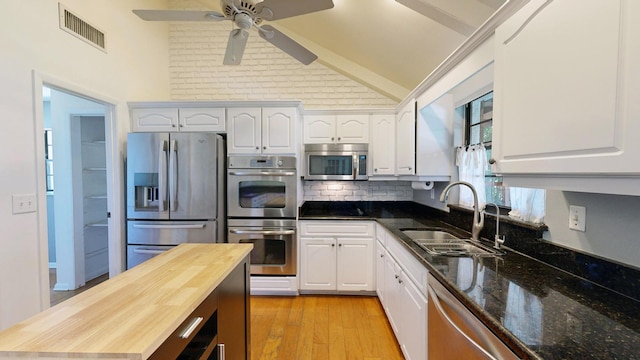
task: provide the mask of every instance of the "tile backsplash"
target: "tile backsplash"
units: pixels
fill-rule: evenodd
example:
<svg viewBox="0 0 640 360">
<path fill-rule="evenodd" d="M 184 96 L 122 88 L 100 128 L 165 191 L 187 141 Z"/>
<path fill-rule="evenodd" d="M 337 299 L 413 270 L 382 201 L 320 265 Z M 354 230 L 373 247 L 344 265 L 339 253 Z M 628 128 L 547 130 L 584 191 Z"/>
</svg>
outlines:
<svg viewBox="0 0 640 360">
<path fill-rule="evenodd" d="M 399 181 L 303 181 L 304 201 L 411 201 L 413 198 L 413 190 L 411 186 L 411 182 Z"/>
</svg>

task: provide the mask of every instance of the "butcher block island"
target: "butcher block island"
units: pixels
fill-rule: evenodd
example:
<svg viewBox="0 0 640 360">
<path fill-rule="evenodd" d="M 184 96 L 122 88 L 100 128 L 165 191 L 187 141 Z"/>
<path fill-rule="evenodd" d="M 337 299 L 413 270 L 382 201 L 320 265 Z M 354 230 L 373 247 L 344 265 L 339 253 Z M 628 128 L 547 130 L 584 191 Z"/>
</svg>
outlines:
<svg viewBox="0 0 640 360">
<path fill-rule="evenodd" d="M 249 254 L 253 246 L 249 244 L 182 244 L 80 294 L 40 313 L 0 333 L 0 359 L 173 359 L 177 358 L 194 359 L 249 359 Z"/>
</svg>

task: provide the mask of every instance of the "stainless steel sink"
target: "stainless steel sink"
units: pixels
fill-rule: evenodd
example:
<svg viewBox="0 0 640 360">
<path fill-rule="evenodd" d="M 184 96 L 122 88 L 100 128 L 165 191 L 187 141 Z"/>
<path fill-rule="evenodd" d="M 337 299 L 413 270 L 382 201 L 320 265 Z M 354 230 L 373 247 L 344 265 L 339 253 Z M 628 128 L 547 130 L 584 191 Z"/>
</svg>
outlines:
<svg viewBox="0 0 640 360">
<path fill-rule="evenodd" d="M 412 239 L 417 241 L 424 240 L 433 240 L 434 242 L 439 241 L 456 240 L 460 240 L 459 238 L 447 232 L 438 230 L 423 230 L 418 229 L 414 230 L 402 230 L 403 233 L 408 236 Z"/>
<path fill-rule="evenodd" d="M 401 229 L 402 232 L 413 240 L 418 245 L 431 254 L 445 256 L 487 256 L 502 255 L 503 253 L 477 242 L 465 239 L 461 239 L 454 235 L 446 231 L 430 229 Z"/>
</svg>

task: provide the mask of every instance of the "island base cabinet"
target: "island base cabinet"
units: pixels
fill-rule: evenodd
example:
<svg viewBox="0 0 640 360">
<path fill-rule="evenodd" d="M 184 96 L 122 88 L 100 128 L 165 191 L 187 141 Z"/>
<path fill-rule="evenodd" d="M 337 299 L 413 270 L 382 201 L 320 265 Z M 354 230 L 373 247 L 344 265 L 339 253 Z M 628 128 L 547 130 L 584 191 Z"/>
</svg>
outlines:
<svg viewBox="0 0 640 360">
<path fill-rule="evenodd" d="M 243 360 L 250 359 L 250 340 L 249 283 L 250 279 L 249 262 L 247 257 L 224 280 L 193 312 L 148 359 L 155 360 L 165 359 L 194 360 Z"/>
<path fill-rule="evenodd" d="M 249 262 L 247 257 L 244 262 L 234 269 L 221 284 L 218 303 L 218 343 L 219 343 L 216 355 L 221 355 L 217 359 L 223 360 L 250 359 L 250 304 L 249 291 L 250 277 Z"/>
</svg>

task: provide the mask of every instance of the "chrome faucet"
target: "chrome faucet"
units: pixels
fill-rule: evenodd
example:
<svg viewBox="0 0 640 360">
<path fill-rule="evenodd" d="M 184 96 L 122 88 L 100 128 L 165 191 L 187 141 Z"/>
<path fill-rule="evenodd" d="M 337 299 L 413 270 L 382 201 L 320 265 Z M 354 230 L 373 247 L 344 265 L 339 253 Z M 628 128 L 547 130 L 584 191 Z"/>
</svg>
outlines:
<svg viewBox="0 0 640 360">
<path fill-rule="evenodd" d="M 496 249 L 500 249 L 500 245 L 502 245 L 505 241 L 505 239 L 503 235 L 502 238 L 499 234 L 499 208 L 496 204 L 492 203 L 487 203 L 485 206 L 485 210 L 486 212 L 486 207 L 490 205 L 494 206 L 496 210 L 496 233 L 494 237 L 494 248 Z"/>
<path fill-rule="evenodd" d="M 440 202 L 446 202 L 449 192 L 451 188 L 457 185 L 462 185 L 466 186 L 470 188 L 472 192 L 474 201 L 474 209 L 473 218 L 472 233 L 471 240 L 479 241 L 479 234 L 482 229 L 484 225 L 484 212 L 479 211 L 478 197 L 475 188 L 470 183 L 462 181 L 458 181 L 449 184 L 443 191 L 440 197 Z"/>
</svg>

